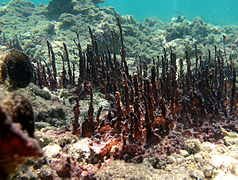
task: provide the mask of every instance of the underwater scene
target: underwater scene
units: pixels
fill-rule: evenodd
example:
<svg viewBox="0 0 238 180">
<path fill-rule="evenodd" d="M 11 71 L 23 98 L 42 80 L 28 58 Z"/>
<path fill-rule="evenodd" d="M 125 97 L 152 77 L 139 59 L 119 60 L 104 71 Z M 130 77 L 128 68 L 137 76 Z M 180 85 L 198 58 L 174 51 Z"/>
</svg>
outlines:
<svg viewBox="0 0 238 180">
<path fill-rule="evenodd" d="M 0 180 L 67 179 L 143 179 L 166 179 L 170 180 L 207 179 L 232 180 L 238 179 L 238 84 L 237 80 L 238 56 L 238 2 L 234 0 L 202 0 L 198 1 L 180 0 L 66 0 L 0 0 Z"/>
</svg>

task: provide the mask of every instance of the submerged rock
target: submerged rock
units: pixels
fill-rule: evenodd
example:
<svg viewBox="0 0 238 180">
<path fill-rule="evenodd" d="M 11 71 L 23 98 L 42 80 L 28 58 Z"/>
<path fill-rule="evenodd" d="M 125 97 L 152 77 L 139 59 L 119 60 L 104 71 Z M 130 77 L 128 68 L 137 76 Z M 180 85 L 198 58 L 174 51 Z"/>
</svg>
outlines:
<svg viewBox="0 0 238 180">
<path fill-rule="evenodd" d="M 96 4 L 105 2 L 105 0 L 92 0 L 92 2 Z"/>
<path fill-rule="evenodd" d="M 201 149 L 201 144 L 199 140 L 197 139 L 191 139 L 187 141 L 184 146 L 185 146 L 184 149 L 187 150 L 189 154 L 194 154 L 198 153 Z"/>
<path fill-rule="evenodd" d="M 27 131 L 29 136 L 32 137 L 34 136 L 34 118 L 33 111 L 31 103 L 27 98 L 22 95 L 18 93 L 13 93 L 15 94 L 10 95 L 6 98 L 5 98 L 1 104 L 1 105 L 5 112 L 7 112 L 11 121 L 15 123 L 20 123 L 22 127 L 22 129 Z"/>
<path fill-rule="evenodd" d="M 32 157 L 37 158 L 43 156 L 43 152 L 34 139 L 28 136 L 29 135 L 22 130 L 24 130 L 23 126 L 28 123 L 26 122 L 22 123 L 22 120 L 25 120 L 25 118 L 31 122 L 34 120 L 29 118 L 27 111 L 31 109 L 31 104 L 30 106 L 20 94 L 14 94 L 7 99 L 4 103 L 0 105 L 0 164 L 0 175 L 1 179 L 7 179 L 10 174 L 15 173 L 17 166 L 21 164 L 28 159 Z M 24 102 L 27 104 L 24 107 Z M 17 97 L 19 98 L 12 98 Z"/>
<path fill-rule="evenodd" d="M 75 16 L 72 14 L 67 13 L 63 13 L 59 18 L 60 22 L 61 20 L 59 27 L 62 29 L 66 29 L 74 25 L 76 20 Z"/>
<path fill-rule="evenodd" d="M 49 2 L 46 8 L 46 13 L 45 13 L 48 18 L 52 19 L 56 19 L 63 13 L 71 13 L 73 12 L 73 8 L 74 6 L 72 2 L 72 0 L 53 0 Z"/>
</svg>

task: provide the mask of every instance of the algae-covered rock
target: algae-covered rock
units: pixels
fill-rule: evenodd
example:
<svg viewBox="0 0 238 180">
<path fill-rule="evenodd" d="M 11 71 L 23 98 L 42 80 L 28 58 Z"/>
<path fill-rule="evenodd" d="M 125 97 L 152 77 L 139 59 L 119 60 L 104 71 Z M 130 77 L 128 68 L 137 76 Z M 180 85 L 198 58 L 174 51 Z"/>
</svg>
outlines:
<svg viewBox="0 0 238 180">
<path fill-rule="evenodd" d="M 145 158 L 142 163 L 142 164 L 147 166 L 150 167 L 151 166 L 155 168 L 158 163 L 158 159 L 154 157 L 148 157 L 150 158 Z"/>
<path fill-rule="evenodd" d="M 36 117 L 36 121 L 40 122 L 41 121 L 49 123 L 54 126 L 60 126 L 64 124 L 65 122 L 61 120 L 65 120 L 66 118 L 66 116 L 64 108 L 60 106 L 54 106 L 50 108 L 49 107 L 48 111 L 44 110 L 45 111 L 39 111 Z"/>
<path fill-rule="evenodd" d="M 70 27 L 71 26 L 75 24 L 76 19 L 74 15 L 72 14 L 66 13 L 64 13 L 60 15 L 59 20 L 61 21 L 59 26 L 61 29 L 65 29 Z"/>
<path fill-rule="evenodd" d="M 29 1 L 19 0 L 14 0 L 13 2 L 13 0 L 9 2 L 4 8 L 5 13 L 9 13 L 14 16 L 24 17 L 27 21 L 27 17 L 31 15 L 34 10 L 35 6 L 33 2 Z"/>
<path fill-rule="evenodd" d="M 46 10 L 47 10 L 45 14 L 47 14 L 45 15 L 51 19 L 56 19 L 63 13 L 71 13 L 73 12 L 74 2 L 73 4 L 72 0 L 53 0 L 49 2 L 46 8 Z"/>
<path fill-rule="evenodd" d="M 184 149 L 188 151 L 189 154 L 193 154 L 198 153 L 201 149 L 201 144 L 199 140 L 197 139 L 191 139 L 187 141 L 184 146 Z"/>
<path fill-rule="evenodd" d="M 92 2 L 96 4 L 105 2 L 105 0 L 92 0 Z"/>
<path fill-rule="evenodd" d="M 14 93 L 6 97 L 0 105 L 1 105 L 4 110 L 8 114 L 9 118 L 12 122 L 21 124 L 22 128 L 22 130 L 26 130 L 27 131 L 29 136 L 32 137 L 34 136 L 34 129 L 35 131 L 34 124 L 34 118 L 33 111 L 31 103 L 27 98 L 22 95 L 18 93 Z"/>
<path fill-rule="evenodd" d="M 45 28 L 46 29 L 44 29 L 47 34 L 52 35 L 56 35 L 55 29 L 55 25 L 52 23 L 48 23 Z"/>
<path fill-rule="evenodd" d="M 3 84 L 3 83 L 9 87 L 12 88 L 18 88 L 16 87 L 22 88 L 28 86 L 32 79 L 33 75 L 33 69 L 32 65 L 28 56 L 18 50 L 13 49 L 5 52 L 0 52 L 0 83 Z"/>
<path fill-rule="evenodd" d="M 226 135 L 224 138 L 225 143 L 227 146 L 234 145 L 238 145 L 238 133 L 234 132 L 229 132 L 224 129 L 225 128 L 220 127 L 222 132 Z"/>
<path fill-rule="evenodd" d="M 24 99 L 21 95 L 15 94 L 6 99 L 4 103 L 0 105 L 0 163 L 0 179 L 8 179 L 9 174 L 15 173 L 17 166 L 21 164 L 28 159 L 32 157 L 37 158 L 43 156 L 43 152 L 34 139 L 30 137 L 23 131 L 25 123 L 26 123 L 24 119 L 26 117 L 27 120 L 29 120 L 27 111 L 29 107 L 28 103 L 24 107 Z M 29 121 L 31 122 L 34 120 L 32 119 Z M 22 123 L 23 119 L 25 122 Z M 18 98 L 13 98 L 16 97 Z"/>
<path fill-rule="evenodd" d="M 36 88 L 32 88 L 32 92 L 36 95 L 41 97 L 46 100 L 50 100 L 51 99 L 51 95 L 50 92 L 43 89 Z"/>
<path fill-rule="evenodd" d="M 51 144 L 47 145 L 47 146 L 43 148 L 43 150 L 47 156 L 52 158 L 56 157 L 59 152 L 60 152 L 61 148 L 59 145 L 55 144 Z"/>
<path fill-rule="evenodd" d="M 173 40 L 178 38 L 182 38 L 186 35 L 190 34 L 189 23 L 190 22 L 186 21 L 184 17 L 178 16 L 180 17 L 172 19 L 171 26 L 168 27 L 166 31 L 167 31 L 166 38 L 167 42 L 169 42 Z"/>
</svg>

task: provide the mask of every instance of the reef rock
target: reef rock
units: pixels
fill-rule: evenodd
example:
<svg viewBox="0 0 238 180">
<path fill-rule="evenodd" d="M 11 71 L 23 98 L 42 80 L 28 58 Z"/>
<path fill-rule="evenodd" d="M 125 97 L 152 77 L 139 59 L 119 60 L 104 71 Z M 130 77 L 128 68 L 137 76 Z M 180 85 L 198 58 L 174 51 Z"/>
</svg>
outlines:
<svg viewBox="0 0 238 180">
<path fill-rule="evenodd" d="M 92 0 L 92 2 L 96 4 L 105 2 L 105 0 Z"/>
<path fill-rule="evenodd" d="M 50 19 L 57 19 L 59 18 L 61 14 L 65 13 L 72 14 L 76 14 L 81 13 L 87 9 L 91 9 L 93 12 L 93 8 L 97 7 L 96 6 L 96 4 L 104 2 L 104 0 L 88 0 L 84 1 L 80 0 L 52 0 L 47 4 L 45 15 Z"/>
<path fill-rule="evenodd" d="M 22 129 L 27 131 L 29 136 L 32 137 L 34 136 L 34 118 L 33 111 L 31 103 L 27 98 L 22 95 L 18 93 L 14 93 L 5 98 L 1 104 L 1 105 L 5 112 L 9 115 L 9 119 L 13 122 L 16 123 L 20 123 L 22 127 Z"/>
<path fill-rule="evenodd" d="M 25 161 L 31 157 L 36 158 L 43 156 L 43 152 L 34 139 L 28 136 L 28 134 L 23 131 L 21 127 L 21 123 L 14 123 L 16 116 L 21 118 L 19 119 L 24 119 L 24 117 L 28 118 L 29 117 L 24 115 L 26 115 L 28 110 L 27 105 L 25 107 L 22 103 L 22 106 L 17 106 L 17 100 L 14 105 L 8 104 L 8 110 L 12 110 L 11 114 L 5 110 L 4 105 L 0 105 L 0 162 L 0 175 L 1 179 L 7 179 L 9 174 L 15 173 L 17 166 Z M 10 97 L 12 103 L 12 98 L 12 97 L 16 97 L 21 95 L 14 95 Z M 16 100 L 17 98 L 13 98 Z"/>
<path fill-rule="evenodd" d="M 47 17 L 49 17 L 51 19 L 56 19 L 63 13 L 72 13 L 74 5 L 73 6 L 72 0 L 53 0 L 49 2 L 46 8 L 46 13 L 45 13 Z"/>
</svg>

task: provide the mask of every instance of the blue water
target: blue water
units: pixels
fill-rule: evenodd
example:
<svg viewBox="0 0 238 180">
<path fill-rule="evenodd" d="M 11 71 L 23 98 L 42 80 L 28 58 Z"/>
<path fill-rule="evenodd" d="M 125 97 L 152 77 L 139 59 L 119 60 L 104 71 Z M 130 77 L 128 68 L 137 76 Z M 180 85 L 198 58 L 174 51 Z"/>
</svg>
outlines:
<svg viewBox="0 0 238 180">
<path fill-rule="evenodd" d="M 164 21 L 170 21 L 172 17 L 177 17 L 178 15 L 182 15 L 186 16 L 190 20 L 197 16 L 201 17 L 206 22 L 220 25 L 231 24 L 238 24 L 238 0 L 104 0 L 107 1 L 99 6 L 110 6 L 115 7 L 116 10 L 123 15 L 128 14 L 134 15 L 138 21 L 142 21 L 146 17 L 157 17 Z M 37 4 L 42 3 L 47 4 L 50 0 L 33 0 L 31 1 Z M 5 2 L 9 0 L 0 0 L 0 2 Z"/>
<path fill-rule="evenodd" d="M 176 17 L 179 15 L 185 15 L 189 20 L 197 16 L 201 17 L 204 21 L 215 24 L 238 24 L 238 0 L 146 0 L 106 0 L 105 5 L 115 7 L 117 11 L 123 14 L 133 14 L 138 20 L 142 20 L 146 17 L 150 17 L 155 16 L 165 21 L 170 21 L 172 17 Z"/>
</svg>

